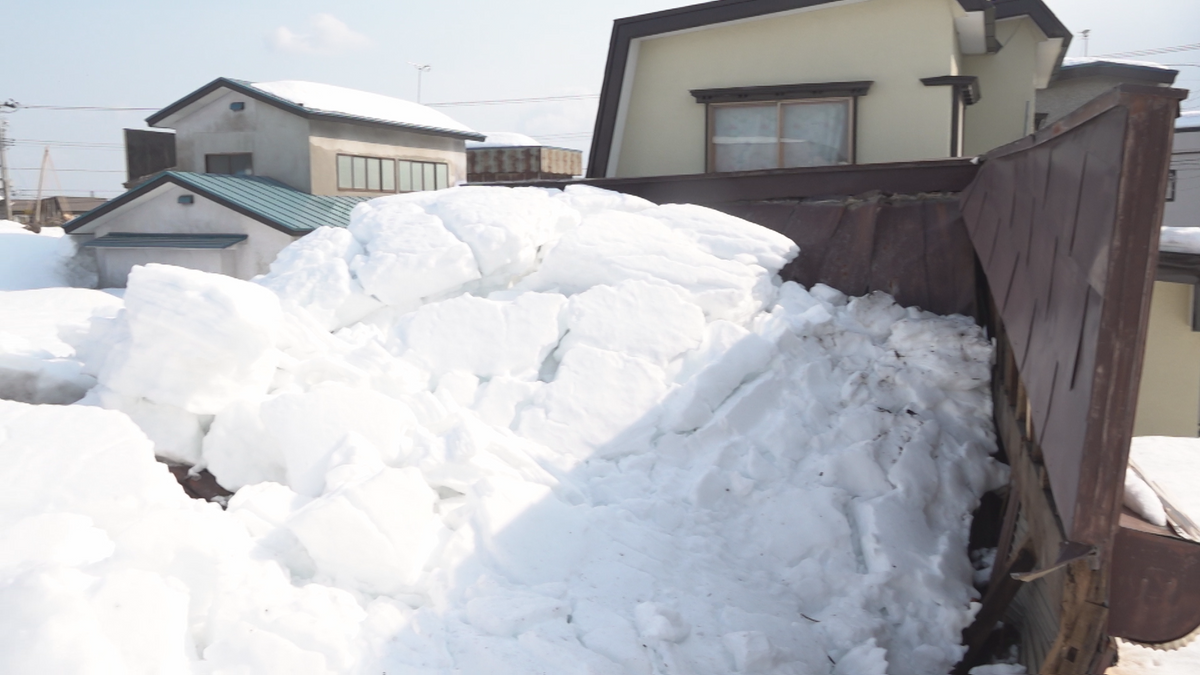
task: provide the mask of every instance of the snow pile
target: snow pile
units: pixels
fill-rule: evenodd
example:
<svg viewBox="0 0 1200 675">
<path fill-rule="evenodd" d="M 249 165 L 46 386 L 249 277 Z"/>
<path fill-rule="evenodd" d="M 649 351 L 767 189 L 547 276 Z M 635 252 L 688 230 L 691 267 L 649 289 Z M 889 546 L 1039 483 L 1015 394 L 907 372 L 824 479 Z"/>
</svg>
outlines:
<svg viewBox="0 0 1200 675">
<path fill-rule="evenodd" d="M 486 137 L 485 141 L 467 141 L 465 146 L 469 149 L 478 148 L 519 147 L 541 147 L 542 143 L 527 135 L 515 132 L 483 132 Z"/>
<path fill-rule="evenodd" d="M 83 358 L 77 352 L 78 343 L 83 343 L 91 327 L 91 318 L 110 318 L 116 315 L 122 304 L 119 298 L 100 291 L 70 288 L 48 288 L 33 290 L 0 292 L 0 399 L 43 404 L 65 404 L 77 401 L 96 384 L 95 378 L 85 372 Z"/>
<path fill-rule="evenodd" d="M 73 260 L 75 249 L 74 243 L 64 236 L 61 228 L 46 227 L 39 235 L 12 221 L 0 220 L 0 291 L 9 291 L 67 286 L 93 287 L 96 282 L 95 274 L 81 269 Z"/>
<path fill-rule="evenodd" d="M 472 134 L 476 132 L 441 112 L 414 102 L 373 93 L 331 85 L 302 81 L 253 82 L 250 86 L 269 94 L 312 110 L 323 112 L 377 120 L 410 126 Z"/>
<path fill-rule="evenodd" d="M 883 293 L 853 300 L 830 288 L 780 284 L 777 271 L 797 253 L 790 240 L 741 220 L 693 206 L 664 206 L 594 189 L 543 190 L 475 187 L 383 198 L 356 207 L 349 230 L 319 230 L 285 251 L 258 284 L 157 265 L 134 269 L 120 315 L 94 320 L 86 358 L 99 383 L 86 401 L 122 411 L 0 403 L 0 541 L 0 625 L 0 672 L 64 672 L 86 662 L 152 673 L 195 666 L 193 672 L 376 673 L 763 673 L 867 675 L 945 672 L 962 656 L 961 631 L 978 607 L 966 550 L 971 508 L 1006 476 L 994 461 L 988 388 L 990 345 L 972 321 L 900 308 Z M 185 499 L 153 453 L 202 463 L 235 493 L 227 511 Z"/>
</svg>

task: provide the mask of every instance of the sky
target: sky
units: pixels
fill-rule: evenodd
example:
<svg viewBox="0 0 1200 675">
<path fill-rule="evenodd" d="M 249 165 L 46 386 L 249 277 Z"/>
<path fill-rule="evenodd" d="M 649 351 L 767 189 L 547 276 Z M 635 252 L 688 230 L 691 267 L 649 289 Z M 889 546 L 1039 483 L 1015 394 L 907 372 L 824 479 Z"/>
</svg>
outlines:
<svg viewBox="0 0 1200 675">
<path fill-rule="evenodd" d="M 431 66 L 421 77 L 421 102 L 428 104 L 576 96 L 581 98 L 515 104 L 438 106 L 439 110 L 479 131 L 518 131 L 550 145 L 588 149 L 613 19 L 692 4 L 675 0 L 442 0 L 435 2 L 341 0 L 337 3 L 315 0 L 210 0 L 190 3 L 135 0 L 6 0 L 7 15 L 18 18 L 5 30 L 5 56 L 0 67 L 0 102 L 12 100 L 24 107 L 0 116 L 8 122 L 9 160 L 14 198 L 33 197 L 46 147 L 54 170 L 46 174 L 43 194 L 116 196 L 124 179 L 123 128 L 145 128 L 144 118 L 153 111 L 53 110 L 31 106 L 70 106 L 162 108 L 219 76 L 255 81 L 309 80 L 417 100 L 417 63 Z M 1047 0 L 1047 4 L 1073 33 L 1089 29 L 1090 56 L 1200 43 L 1200 3 L 1195 0 Z M 1138 58 L 1181 65 L 1176 86 L 1200 90 L 1200 49 Z M 1077 34 L 1069 55 L 1083 56 L 1085 42 Z M 1184 102 L 1184 109 L 1200 109 L 1199 94 Z"/>
</svg>

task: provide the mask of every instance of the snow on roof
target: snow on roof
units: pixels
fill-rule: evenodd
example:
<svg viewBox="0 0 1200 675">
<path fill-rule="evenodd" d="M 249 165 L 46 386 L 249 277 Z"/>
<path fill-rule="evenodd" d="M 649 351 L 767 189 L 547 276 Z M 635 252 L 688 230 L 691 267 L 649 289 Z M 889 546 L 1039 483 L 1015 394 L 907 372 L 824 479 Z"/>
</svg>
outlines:
<svg viewBox="0 0 1200 675">
<path fill-rule="evenodd" d="M 1200 253 L 1200 227 L 1162 227 L 1160 238 L 1160 251 L 1194 254 Z"/>
<path fill-rule="evenodd" d="M 525 147 L 536 147 L 544 145 L 530 136 L 515 132 L 482 132 L 486 137 L 486 141 L 466 141 L 467 148 Z"/>
<path fill-rule="evenodd" d="M 426 106 L 402 99 L 326 84 L 291 80 L 285 81 L 250 83 L 250 86 L 269 94 L 312 110 L 346 115 L 412 126 L 468 133 L 476 133 L 472 129 L 442 113 Z"/>
<path fill-rule="evenodd" d="M 1122 59 L 1095 57 L 1069 57 L 1063 59 L 1063 65 L 1064 67 L 1094 64 L 1108 64 L 1143 67 L 1167 70 L 1175 70 L 1168 66 L 1154 62 Z"/>
<path fill-rule="evenodd" d="M 1187 111 L 1181 112 L 1180 116 L 1176 121 L 1176 129 L 1185 129 L 1200 128 L 1200 109 L 1193 111 Z"/>
</svg>

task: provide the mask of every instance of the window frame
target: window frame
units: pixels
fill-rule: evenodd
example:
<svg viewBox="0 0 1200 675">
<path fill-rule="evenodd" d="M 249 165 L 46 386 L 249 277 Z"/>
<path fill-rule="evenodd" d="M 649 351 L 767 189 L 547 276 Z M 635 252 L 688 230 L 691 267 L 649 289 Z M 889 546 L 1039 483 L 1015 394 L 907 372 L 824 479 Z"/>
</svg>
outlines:
<svg viewBox="0 0 1200 675">
<path fill-rule="evenodd" d="M 715 146 L 713 142 L 715 125 L 713 106 L 777 104 L 777 138 L 781 140 L 783 120 L 782 109 L 783 104 L 823 103 L 848 101 L 847 137 L 848 165 L 857 164 L 858 114 L 858 99 L 867 94 L 874 81 L 856 81 L 788 84 L 693 90 L 689 92 L 697 102 L 705 105 L 705 174 L 737 172 L 716 172 L 715 167 Z M 785 168 L 782 160 L 784 144 L 778 139 L 779 149 L 776 169 Z M 835 164 L 822 166 L 839 166 Z"/>
<path fill-rule="evenodd" d="M 1165 202 L 1173 202 L 1176 200 L 1177 180 L 1177 171 L 1174 167 L 1168 169 L 1167 185 L 1165 198 Z"/>
<path fill-rule="evenodd" d="M 335 159 L 335 183 L 339 192 L 390 194 L 404 194 L 429 190 L 402 190 L 403 181 L 401 170 L 402 163 L 407 162 L 410 166 L 408 185 L 412 185 L 411 164 L 422 165 L 420 181 L 424 188 L 426 174 L 432 170 L 434 177 L 434 190 L 449 188 L 449 163 L 432 161 L 423 159 L 391 158 L 337 153 Z M 379 170 L 377 187 L 371 187 L 373 182 L 371 174 L 374 168 Z M 362 182 L 355 182 L 360 169 Z M 428 164 L 431 169 L 423 167 Z"/>
<path fill-rule="evenodd" d="M 409 159 L 399 158 L 396 165 L 396 189 L 398 194 L 407 194 L 416 192 L 433 191 L 450 188 L 449 179 L 449 164 L 445 162 L 430 161 L 425 159 Z M 401 168 L 403 163 L 407 163 L 409 167 L 408 174 L 409 178 L 408 182 L 410 189 L 414 185 L 413 178 L 419 175 L 412 170 L 412 165 L 420 166 L 419 176 L 421 181 L 421 189 L 412 189 L 406 190 L 402 189 L 404 182 L 402 176 L 404 175 Z M 424 184 L 432 171 L 433 187 L 427 190 Z"/>
<path fill-rule="evenodd" d="M 205 154 L 205 173 L 215 175 L 250 176 L 254 176 L 253 157 L 253 153 L 243 152 L 245 153 L 213 153 Z M 246 173 L 234 173 L 232 170 L 232 157 L 245 157 L 248 170 Z M 222 172 L 213 171 L 213 160 L 216 158 L 223 158 L 228 164 L 230 171 Z"/>
<path fill-rule="evenodd" d="M 777 170 L 787 168 L 811 168 L 809 167 L 789 167 L 784 164 L 785 145 L 783 141 L 783 132 L 785 120 L 783 110 L 785 105 L 807 105 L 837 103 L 845 103 L 847 112 L 845 139 L 848 157 L 847 165 L 857 164 L 856 142 L 857 138 L 857 97 L 851 96 L 840 97 L 780 99 L 773 101 L 717 102 L 706 104 L 706 160 L 705 173 L 736 173 L 740 171 L 717 171 L 715 134 L 716 120 L 715 110 L 723 108 L 748 107 L 768 107 L 773 104 L 776 110 L 776 166 L 764 169 L 747 169 L 742 171 Z M 818 166 L 844 166 L 842 164 L 815 165 Z"/>
</svg>

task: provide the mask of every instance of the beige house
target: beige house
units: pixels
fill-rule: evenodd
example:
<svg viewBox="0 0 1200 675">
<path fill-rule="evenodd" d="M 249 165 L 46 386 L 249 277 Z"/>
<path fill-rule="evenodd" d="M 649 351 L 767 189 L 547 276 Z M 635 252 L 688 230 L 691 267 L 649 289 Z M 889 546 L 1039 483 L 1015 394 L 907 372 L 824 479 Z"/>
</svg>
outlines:
<svg viewBox="0 0 1200 675">
<path fill-rule="evenodd" d="M 1070 33 L 1040 0 L 748 0 L 741 2 L 711 2 L 615 21 L 588 171 L 590 177 L 630 177 L 917 160 L 977 154 L 1028 134 L 1033 128 L 1036 90 L 1047 87 L 1069 44 Z"/>
<path fill-rule="evenodd" d="M 248 279 L 265 271 L 283 247 L 319 226 L 346 226 L 353 206 L 364 199 L 389 194 L 442 189 L 467 181 L 465 142 L 482 141 L 485 137 L 432 109 L 408 101 L 327 85 L 296 81 L 253 83 L 220 77 L 146 119 L 152 127 L 175 129 L 175 134 L 126 130 L 130 191 L 75 219 L 63 229 L 95 257 L 102 287 L 123 287 L 132 266 L 154 262 L 171 264 Z"/>
</svg>

